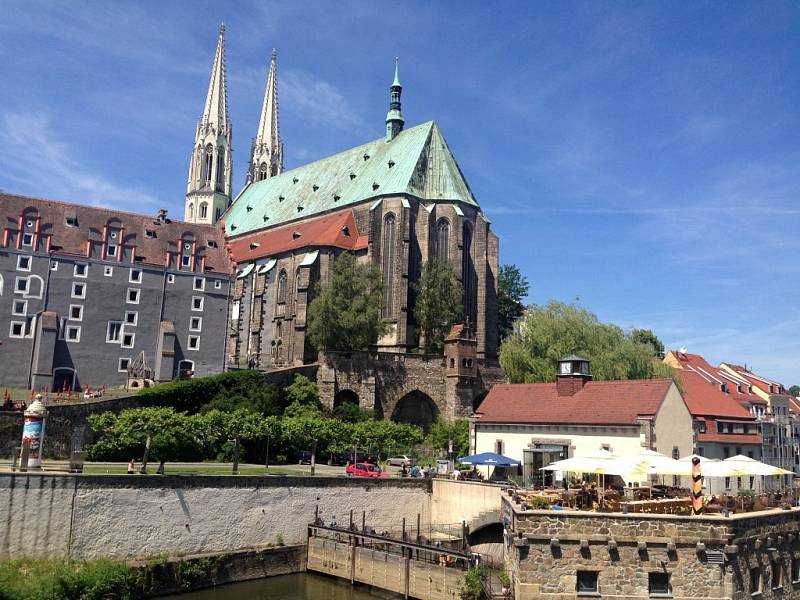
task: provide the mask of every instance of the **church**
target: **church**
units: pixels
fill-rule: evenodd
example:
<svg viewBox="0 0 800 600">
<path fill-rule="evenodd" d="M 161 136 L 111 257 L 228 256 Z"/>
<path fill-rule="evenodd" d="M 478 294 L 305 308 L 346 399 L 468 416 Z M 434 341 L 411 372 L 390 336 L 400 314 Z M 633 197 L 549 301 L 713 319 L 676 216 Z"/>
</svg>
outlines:
<svg viewBox="0 0 800 600">
<path fill-rule="evenodd" d="M 13 317 L 10 331 L 0 331 L 0 344 L 20 358 L 1 370 L 2 384 L 55 389 L 127 384 L 133 364 L 158 381 L 248 367 L 271 371 L 316 365 L 316 377 L 331 407 L 337 395 L 384 412 L 420 412 L 403 404 L 404 396 L 421 397 L 429 416 L 469 414 L 473 398 L 485 388 L 486 374 L 496 372 L 497 340 L 496 305 L 498 241 L 437 125 L 432 121 L 406 128 L 401 103 L 402 86 L 396 62 L 383 137 L 291 170 L 285 170 L 279 118 L 277 56 L 273 49 L 256 136 L 252 144 L 244 189 L 233 197 L 232 128 L 229 116 L 223 26 L 219 32 L 207 93 L 189 162 L 183 222 L 170 220 L 164 211 L 155 217 L 7 194 L 1 204 L 6 221 L 0 252 L 0 271 L 13 286 L 0 287 L 0 310 Z M 329 280 L 334 259 L 344 251 L 380 268 L 384 283 L 382 314 L 392 327 L 365 356 L 338 357 L 315 351 L 306 338 L 307 311 L 318 285 Z M 463 288 L 464 322 L 452 331 L 445 344 L 445 358 L 419 355 L 420 334 L 414 320 L 415 288 L 425 263 L 435 258 L 451 264 Z M 153 304 L 145 313 L 123 311 L 107 299 L 119 293 L 127 303 Z M 75 295 L 84 274 L 89 274 L 92 294 Z M 41 290 L 32 296 L 24 282 L 33 277 Z M 154 291 L 138 295 L 139 277 Z"/>
</svg>

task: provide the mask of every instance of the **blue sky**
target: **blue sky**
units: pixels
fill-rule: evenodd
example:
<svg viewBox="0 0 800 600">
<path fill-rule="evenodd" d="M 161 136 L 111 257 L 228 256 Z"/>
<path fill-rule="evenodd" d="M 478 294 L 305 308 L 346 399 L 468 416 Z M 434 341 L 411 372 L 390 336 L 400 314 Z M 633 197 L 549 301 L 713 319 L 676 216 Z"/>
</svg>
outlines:
<svg viewBox="0 0 800 600">
<path fill-rule="evenodd" d="M 672 348 L 683 346 L 712 360 L 744 363 L 787 384 L 800 382 L 800 61 L 800 4 L 787 2 L 721 3 L 590 2 L 586 3 L 254 2 L 4 2 L 0 30 L 0 190 L 151 212 L 164 205 L 174 217 L 182 215 L 186 173 L 196 120 L 201 113 L 220 20 L 226 23 L 229 96 L 234 132 L 234 183 L 237 192 L 244 181 L 250 138 L 254 136 L 271 48 L 278 48 L 281 122 L 287 169 L 383 135 L 394 56 L 400 55 L 404 114 L 409 125 L 436 118 L 501 241 L 501 262 L 519 264 L 532 283 L 530 302 L 578 299 L 603 319 L 628 327 L 650 327 Z"/>
</svg>

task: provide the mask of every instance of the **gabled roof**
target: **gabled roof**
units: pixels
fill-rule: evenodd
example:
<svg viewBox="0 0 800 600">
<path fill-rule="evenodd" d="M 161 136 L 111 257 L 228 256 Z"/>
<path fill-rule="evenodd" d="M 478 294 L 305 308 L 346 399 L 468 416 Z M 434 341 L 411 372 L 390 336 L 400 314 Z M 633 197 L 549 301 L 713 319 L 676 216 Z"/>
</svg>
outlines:
<svg viewBox="0 0 800 600">
<path fill-rule="evenodd" d="M 352 210 L 348 209 L 316 218 L 267 230 L 260 231 L 232 239 L 228 242 L 234 259 L 239 263 L 276 255 L 293 250 L 308 247 L 334 247 L 353 251 L 365 249 L 368 241 L 367 236 L 360 236 Z"/>
<path fill-rule="evenodd" d="M 613 425 L 636 425 L 638 417 L 655 416 L 673 382 L 668 379 L 652 380 L 592 381 L 586 383 L 583 388 L 571 396 L 558 396 L 556 383 L 516 384 L 500 384 L 493 386 L 482 403 L 477 414 L 480 423 L 560 424 Z"/>
<path fill-rule="evenodd" d="M 180 254 L 182 237 L 191 236 L 197 244 L 197 258 L 204 257 L 206 270 L 228 275 L 232 272 L 232 266 L 225 251 L 222 231 L 219 227 L 168 220 L 160 220 L 154 216 L 125 212 L 113 209 L 75 204 L 52 200 L 0 193 L 0 246 L 4 227 L 16 232 L 20 216 L 39 214 L 41 235 L 50 238 L 51 253 L 86 257 L 87 239 L 97 243 L 104 228 L 109 224 L 115 227 L 124 227 L 124 238 L 119 243 L 124 246 L 134 248 L 138 264 L 164 267 L 166 253 Z M 66 225 L 67 217 L 77 220 L 77 226 Z M 146 231 L 151 231 L 156 237 L 148 237 Z M 210 239 L 216 247 L 209 246 Z"/>
<path fill-rule="evenodd" d="M 386 195 L 412 195 L 430 201 L 443 200 L 458 201 L 477 206 L 477 203 L 436 123 L 431 121 L 401 132 L 390 143 L 382 138 L 337 154 L 250 184 L 242 191 L 223 217 L 227 236 L 233 237 L 293 221 Z"/>
</svg>

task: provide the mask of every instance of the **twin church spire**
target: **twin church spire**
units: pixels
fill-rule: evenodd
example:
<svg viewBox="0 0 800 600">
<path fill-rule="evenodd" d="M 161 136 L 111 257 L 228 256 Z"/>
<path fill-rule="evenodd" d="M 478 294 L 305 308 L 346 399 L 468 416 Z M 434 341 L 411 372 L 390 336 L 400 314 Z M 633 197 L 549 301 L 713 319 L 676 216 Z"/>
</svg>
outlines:
<svg viewBox="0 0 800 600">
<path fill-rule="evenodd" d="M 225 57 L 225 25 L 221 24 L 206 99 L 202 115 L 197 125 L 195 141 L 190 162 L 186 196 L 184 220 L 192 223 L 215 224 L 232 202 L 232 129 L 229 117 Z M 256 182 L 282 173 L 284 169 L 284 149 L 280 135 L 277 84 L 277 52 L 273 48 L 257 133 L 252 143 L 246 183 Z M 399 60 L 396 59 L 394 80 L 390 88 L 390 108 L 386 118 L 386 141 L 391 141 L 403 130 L 404 121 L 401 110 L 400 98 L 402 90 L 399 80 Z"/>
</svg>

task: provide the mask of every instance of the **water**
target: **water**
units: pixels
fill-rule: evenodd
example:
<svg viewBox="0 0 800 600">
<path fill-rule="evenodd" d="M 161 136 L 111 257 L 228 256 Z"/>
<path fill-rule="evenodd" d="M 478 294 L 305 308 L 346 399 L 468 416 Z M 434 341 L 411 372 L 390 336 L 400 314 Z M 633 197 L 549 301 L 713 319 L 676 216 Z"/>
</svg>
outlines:
<svg viewBox="0 0 800 600">
<path fill-rule="evenodd" d="M 387 592 L 355 586 L 351 586 L 349 582 L 311 573 L 300 573 L 226 585 L 167 597 L 173 600 L 337 600 L 357 600 L 394 599 L 402 597 Z"/>
</svg>

